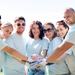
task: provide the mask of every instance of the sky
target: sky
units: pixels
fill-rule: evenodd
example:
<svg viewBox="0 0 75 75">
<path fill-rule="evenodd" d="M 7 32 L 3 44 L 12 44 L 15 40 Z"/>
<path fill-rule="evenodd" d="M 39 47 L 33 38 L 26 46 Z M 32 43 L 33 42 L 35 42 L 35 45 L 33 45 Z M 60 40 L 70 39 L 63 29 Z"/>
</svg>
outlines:
<svg viewBox="0 0 75 75">
<path fill-rule="evenodd" d="M 46 22 L 53 22 L 54 23 L 59 20 L 63 19 L 63 13 L 65 9 L 71 7 L 75 9 L 75 0 L 0 0 L 0 14 L 2 17 L 2 21 L 5 22 L 12 22 L 13 24 L 15 17 L 22 16 L 24 16 L 26 19 L 27 26 L 29 26 L 32 21 L 35 20 L 39 20 L 44 24 Z"/>
</svg>

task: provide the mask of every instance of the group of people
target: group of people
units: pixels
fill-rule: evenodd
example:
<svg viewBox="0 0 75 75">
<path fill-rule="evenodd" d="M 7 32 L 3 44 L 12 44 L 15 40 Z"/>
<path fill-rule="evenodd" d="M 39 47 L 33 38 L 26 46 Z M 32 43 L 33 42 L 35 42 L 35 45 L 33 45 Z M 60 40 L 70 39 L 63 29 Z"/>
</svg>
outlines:
<svg viewBox="0 0 75 75">
<path fill-rule="evenodd" d="M 55 26 L 52 22 L 48 22 L 43 25 L 41 22 L 42 21 L 33 21 L 31 25 L 30 26 L 29 34 L 29 38 L 26 39 L 24 34 L 24 36 L 23 37 L 24 30 L 25 32 L 26 23 L 25 18 L 21 16 L 21 17 L 16 18 L 13 26 L 11 23 L 7 23 L 0 25 L 0 67 L 2 68 L 4 75 L 75 75 L 75 54 L 75 41 L 74 37 L 75 33 L 75 10 L 73 8 L 69 8 L 65 10 L 64 15 L 64 20 L 57 21 L 56 25 Z M 13 34 L 14 27 L 15 29 L 14 33 Z"/>
</svg>

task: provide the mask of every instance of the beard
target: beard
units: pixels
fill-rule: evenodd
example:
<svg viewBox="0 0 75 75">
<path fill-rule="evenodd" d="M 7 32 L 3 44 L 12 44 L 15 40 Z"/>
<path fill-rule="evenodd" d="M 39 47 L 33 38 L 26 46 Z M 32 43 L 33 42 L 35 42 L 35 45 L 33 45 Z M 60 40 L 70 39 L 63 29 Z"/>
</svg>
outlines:
<svg viewBox="0 0 75 75">
<path fill-rule="evenodd" d="M 23 34 L 23 33 L 25 29 L 23 28 L 19 28 L 17 31 L 18 34 Z"/>
<path fill-rule="evenodd" d="M 24 30 L 22 31 L 17 31 L 18 34 L 23 34 Z"/>
</svg>

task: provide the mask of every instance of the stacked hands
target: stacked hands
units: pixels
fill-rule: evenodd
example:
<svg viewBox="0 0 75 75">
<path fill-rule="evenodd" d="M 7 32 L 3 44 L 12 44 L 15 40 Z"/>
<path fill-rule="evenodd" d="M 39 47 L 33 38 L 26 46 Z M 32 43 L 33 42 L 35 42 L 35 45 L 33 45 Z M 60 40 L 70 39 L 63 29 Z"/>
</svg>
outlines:
<svg viewBox="0 0 75 75">
<path fill-rule="evenodd" d="M 25 62 L 29 63 L 32 68 L 39 68 L 43 67 L 47 65 L 52 65 L 54 63 L 49 63 L 45 60 L 47 60 L 47 58 L 44 58 L 38 55 L 34 54 L 30 57 L 29 56 L 27 61 L 22 60 L 23 63 L 27 63 Z"/>
<path fill-rule="evenodd" d="M 49 63 L 45 60 L 47 60 L 47 58 L 40 57 L 39 55 L 34 54 L 30 59 L 29 57 L 27 62 L 31 65 L 31 67 L 35 68 L 39 68 L 44 67 L 44 66 L 53 64 L 54 63 Z"/>
<path fill-rule="evenodd" d="M 32 56 L 32 57 L 28 59 L 28 61 L 31 67 L 34 68 L 39 68 L 45 66 L 47 62 L 46 63 L 46 59 L 39 56 Z"/>
</svg>

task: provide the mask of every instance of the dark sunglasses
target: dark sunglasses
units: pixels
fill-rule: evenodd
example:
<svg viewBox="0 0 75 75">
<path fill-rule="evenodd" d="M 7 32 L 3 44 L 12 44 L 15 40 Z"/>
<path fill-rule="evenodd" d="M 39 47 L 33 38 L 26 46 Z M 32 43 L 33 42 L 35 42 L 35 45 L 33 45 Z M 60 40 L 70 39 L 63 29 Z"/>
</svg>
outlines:
<svg viewBox="0 0 75 75">
<path fill-rule="evenodd" d="M 20 24 L 19 22 L 17 25 L 18 26 L 22 26 L 20 25 L 25 26 L 25 23 Z"/>
<path fill-rule="evenodd" d="M 44 29 L 44 33 L 48 32 L 46 31 L 50 32 L 54 30 L 49 28 L 48 29 Z"/>
</svg>

